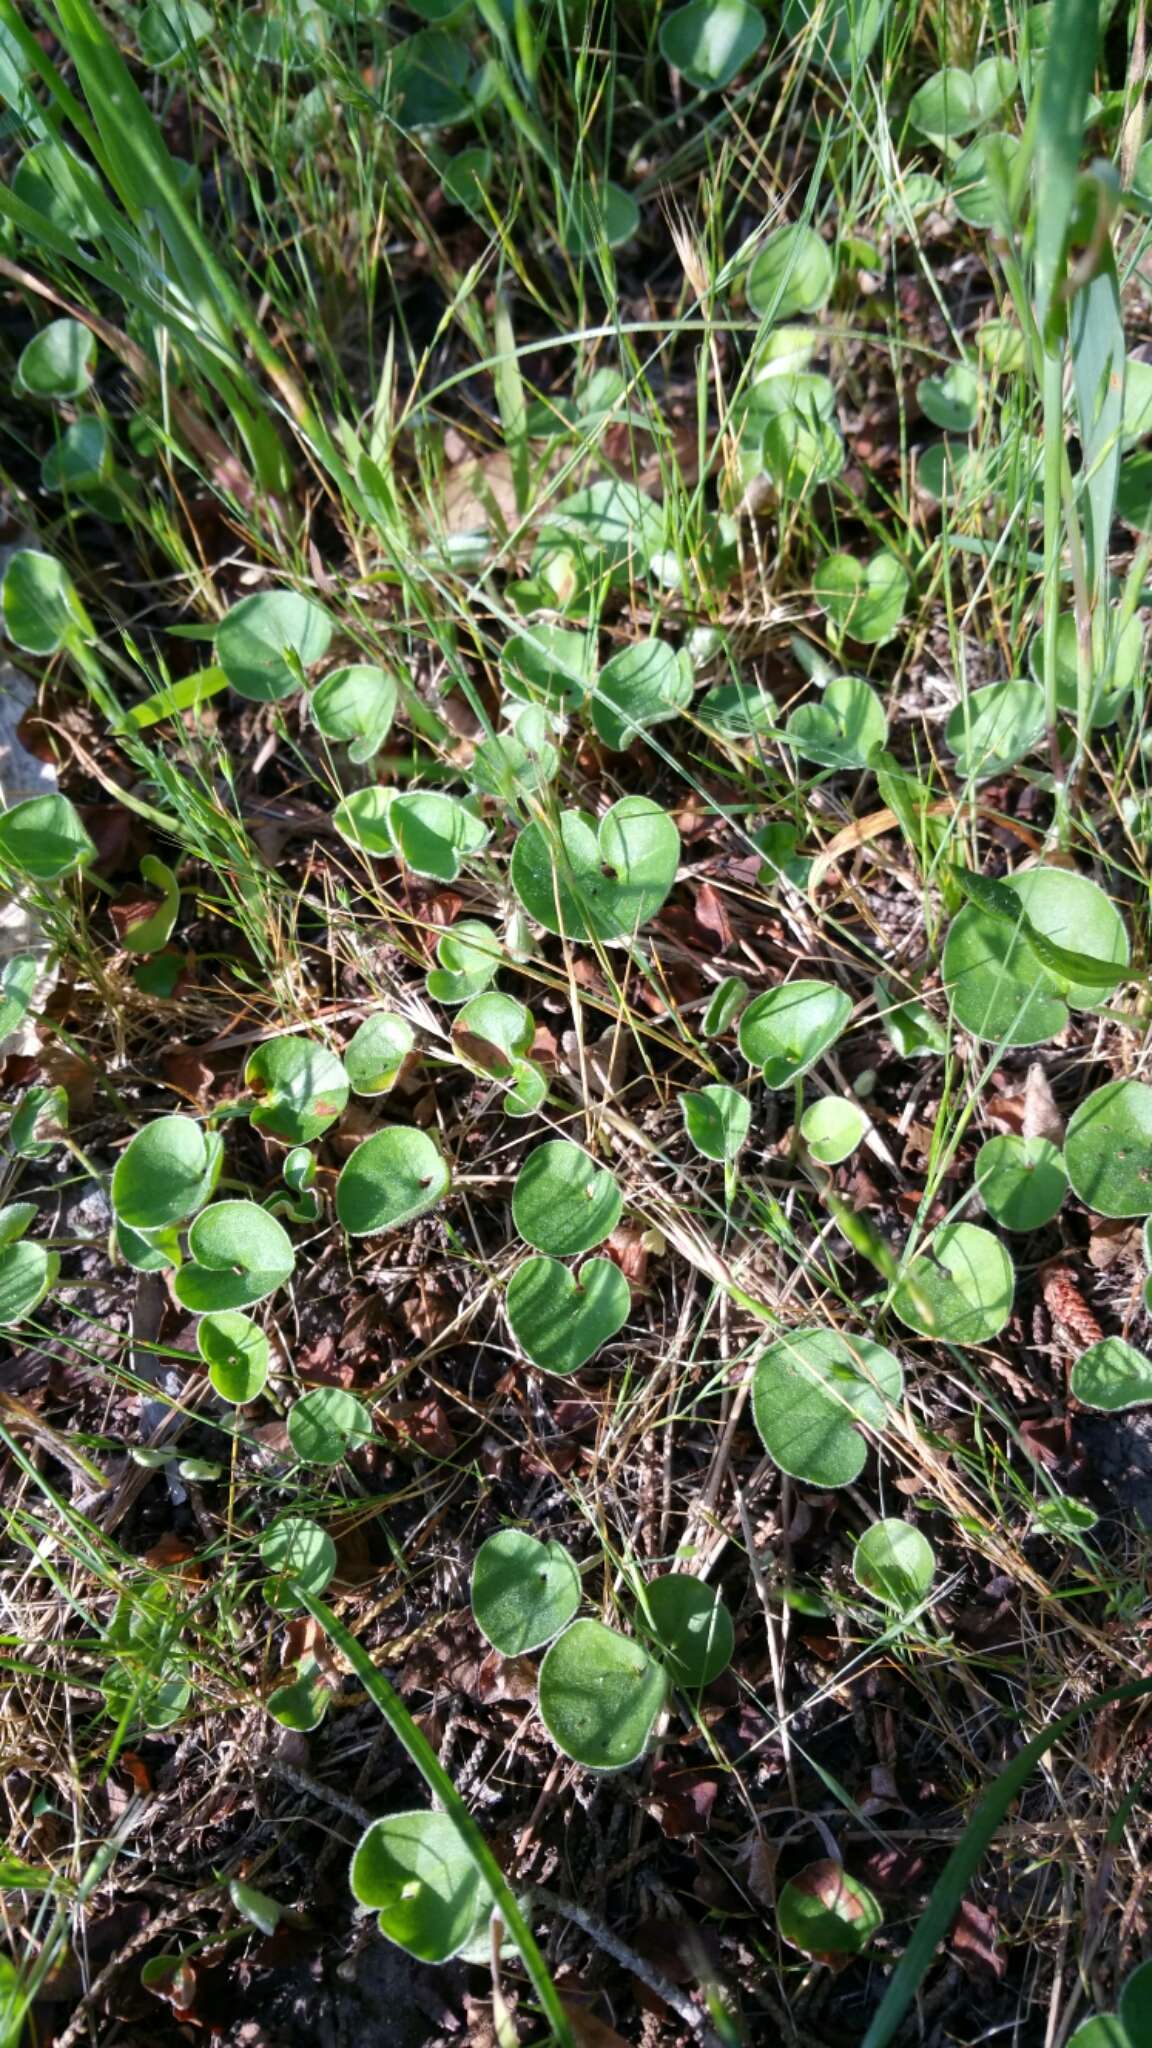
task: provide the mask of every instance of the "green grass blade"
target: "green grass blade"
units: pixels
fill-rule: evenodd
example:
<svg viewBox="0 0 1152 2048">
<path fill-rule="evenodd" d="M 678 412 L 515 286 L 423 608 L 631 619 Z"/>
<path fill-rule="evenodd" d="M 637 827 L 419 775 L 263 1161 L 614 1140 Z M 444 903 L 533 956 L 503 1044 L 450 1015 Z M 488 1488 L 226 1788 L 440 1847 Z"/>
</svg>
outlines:
<svg viewBox="0 0 1152 2048">
<path fill-rule="evenodd" d="M 337 1649 L 343 1654 L 436 1798 L 452 1820 L 517 1947 L 559 2048 L 575 2048 L 571 2028 L 543 1957 L 501 1869 L 484 1836 L 427 1741 L 392 1688 L 361 1645 L 327 1605 L 301 1585 L 294 1586 L 297 1596 Z"/>
<path fill-rule="evenodd" d="M 1039 95 L 1033 182 L 1035 220 L 1034 261 L 1034 293 L 1038 328 L 1046 343 L 1055 294 L 1061 280 L 1067 234 L 1075 199 L 1085 115 L 1095 67 L 1099 10 L 1098 0 L 1054 0 L 1053 17 Z"/>
<path fill-rule="evenodd" d="M 1084 503 L 1082 518 L 1089 595 L 1094 607 L 1101 599 L 1107 579 L 1109 543 L 1121 460 L 1121 435 L 1125 382 L 1126 352 L 1115 258 L 1110 245 L 1106 245 L 1096 273 L 1073 298 L 1069 320 L 1069 343 L 1080 430 Z"/>
<path fill-rule="evenodd" d="M 1014 1801 L 1019 1797 L 1033 1769 L 1051 1747 L 1085 1715 L 1097 1713 L 1110 1704 L 1146 1698 L 1152 1691 L 1152 1679 L 1143 1679 L 1103 1691 L 1056 1720 L 1028 1742 L 997 1779 L 945 1865 L 860 2048 L 888 2048 L 927 1971 L 939 1942 L 946 1936 L 982 1860 Z"/>
</svg>

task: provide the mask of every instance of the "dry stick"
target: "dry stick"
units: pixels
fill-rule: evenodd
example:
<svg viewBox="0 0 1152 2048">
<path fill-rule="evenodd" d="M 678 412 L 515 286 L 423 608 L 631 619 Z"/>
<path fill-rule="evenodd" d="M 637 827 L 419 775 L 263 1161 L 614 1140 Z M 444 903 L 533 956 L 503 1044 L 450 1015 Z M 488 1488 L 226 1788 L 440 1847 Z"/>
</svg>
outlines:
<svg viewBox="0 0 1152 2048">
<path fill-rule="evenodd" d="M 801 1810 L 789 1729 L 789 1719 L 786 1702 L 783 1667 L 775 1617 L 768 1588 L 757 1555 L 755 1536 L 743 1491 L 734 1478 L 733 1491 L 740 1518 L 751 1573 L 764 1616 L 769 1650 L 780 1741 L 792 1803 L 797 1811 Z"/>
<path fill-rule="evenodd" d="M 725 2048 L 709 2023 L 707 2014 L 649 1963 L 583 1908 L 544 1887 L 532 1886 L 530 1894 L 533 1900 L 565 1918 L 578 1927 L 610 1957 L 637 1978 L 679 2017 L 697 2036 L 703 2048 Z"/>
</svg>

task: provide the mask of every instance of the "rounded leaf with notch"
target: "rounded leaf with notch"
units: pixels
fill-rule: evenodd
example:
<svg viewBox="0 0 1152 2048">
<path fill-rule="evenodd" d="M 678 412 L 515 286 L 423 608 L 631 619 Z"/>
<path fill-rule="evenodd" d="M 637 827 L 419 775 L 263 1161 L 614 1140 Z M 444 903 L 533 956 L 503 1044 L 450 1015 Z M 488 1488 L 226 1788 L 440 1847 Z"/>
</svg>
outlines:
<svg viewBox="0 0 1152 2048">
<path fill-rule="evenodd" d="M 136 1665 L 130 1666 L 113 1662 L 100 1687 L 107 1712 L 128 1729 L 137 1727 L 159 1732 L 175 1723 L 186 1710 L 192 1698 L 192 1684 L 177 1668 L 163 1673 L 152 1674 Z"/>
<path fill-rule="evenodd" d="M 951 170 L 950 189 L 952 204 L 958 217 L 969 226 L 983 230 L 997 228 L 1002 216 L 1002 208 L 1008 201 L 1008 194 L 1001 194 L 999 165 L 1010 168 L 1019 151 L 1020 141 L 1014 134 L 1002 132 L 977 137 L 957 156 Z"/>
<path fill-rule="evenodd" d="M 96 491 L 111 478 L 114 470 L 114 460 L 111 436 L 105 420 L 87 416 L 69 423 L 41 464 L 41 484 L 46 491 L 84 493 Z"/>
<path fill-rule="evenodd" d="M 882 550 L 863 562 L 848 553 L 831 554 L 821 563 L 813 578 L 813 593 L 836 637 L 848 637 L 866 644 L 881 644 L 892 637 L 903 615 L 909 588 L 909 576 L 895 556 Z"/>
<path fill-rule="evenodd" d="M 228 1199 L 213 1204 L 196 1216 L 188 1231 L 188 1259 L 172 1280 L 172 1291 L 182 1306 L 197 1314 L 241 1308 L 261 1302 L 289 1280 L 295 1268 L 295 1254 L 290 1240 L 278 1221 L 256 1202 Z"/>
<path fill-rule="evenodd" d="M 259 1546 L 260 1559 L 272 1576 L 264 1584 L 264 1596 L 268 1604 L 278 1612 L 297 1612 L 300 1605 L 293 1586 L 301 1586 L 317 1596 L 324 1592 L 337 1568 L 337 1550 L 332 1538 L 314 1521 L 304 1516 L 286 1515 L 277 1519 L 265 1532 Z"/>
<path fill-rule="evenodd" d="M 519 833 L 511 857 L 511 880 L 524 910 L 548 931 L 579 940 L 596 939 L 606 943 L 630 938 L 660 910 L 675 880 L 680 856 L 680 838 L 674 822 L 655 802 L 638 794 L 621 798 L 604 815 L 597 829 L 594 820 L 582 811 L 561 813 L 558 833 L 536 821 Z"/>
<path fill-rule="evenodd" d="M 1144 653 L 1144 625 L 1141 617 L 1134 617 L 1121 627 L 1103 608 L 1094 616 L 1092 638 L 1093 728 L 1100 729 L 1114 722 L 1141 673 Z M 1079 691 L 1079 645 L 1077 623 L 1073 613 L 1061 613 L 1056 624 L 1056 690 L 1058 707 L 1072 719 L 1077 715 Z M 1044 671 L 1043 633 L 1037 631 L 1029 645 L 1028 664 L 1038 688 L 1042 688 Z"/>
<path fill-rule="evenodd" d="M 771 233 L 754 259 L 746 277 L 746 296 L 753 313 L 776 323 L 819 312 L 831 295 L 835 273 L 831 248 L 816 230 L 804 224 L 795 224 Z"/>
<path fill-rule="evenodd" d="M 69 237 L 89 242 L 100 238 L 104 193 L 98 175 L 74 151 L 51 139 L 26 150 L 17 165 L 10 184 L 14 197 L 45 216 L 53 227 Z"/>
<path fill-rule="evenodd" d="M 781 1472 L 824 1488 L 853 1484 L 864 1468 L 868 1449 L 855 1424 L 858 1420 L 879 1433 L 903 1390 L 902 1368 L 892 1353 L 868 1339 L 824 1328 L 790 1334 L 769 1346 L 755 1367 L 752 1385 L 754 1418 L 765 1448 Z"/>
<path fill-rule="evenodd" d="M 232 1405 L 241 1406 L 257 1398 L 267 1381 L 270 1355 L 269 1341 L 262 1329 L 246 1314 L 237 1310 L 209 1313 L 203 1317 L 196 1329 L 197 1350 L 208 1367 L 210 1381 L 219 1398 Z"/>
<path fill-rule="evenodd" d="M 849 78 L 862 66 L 882 29 L 888 12 L 887 0 L 785 0 L 782 23 L 785 35 L 790 39 L 810 36 L 821 67 L 842 78 Z"/>
<path fill-rule="evenodd" d="M 451 1170 L 434 1140 L 426 1132 L 406 1126 L 388 1126 L 369 1137 L 352 1152 L 337 1179 L 336 1212 L 342 1227 L 352 1236 L 373 1234 L 397 1228 L 423 1214 L 448 1192 Z"/>
<path fill-rule="evenodd" d="M 217 630 L 215 646 L 217 662 L 238 694 L 252 701 L 275 702 L 290 696 L 300 685 L 306 674 L 327 652 L 333 630 L 331 618 L 321 606 L 293 591 L 278 590 L 258 593 L 242 600 L 225 615 Z"/>
<path fill-rule="evenodd" d="M 418 131 L 453 125 L 467 117 L 474 107 L 469 84 L 472 61 L 466 41 L 442 27 L 422 30 L 395 45 L 391 52 L 390 76 L 391 94 L 389 114 L 403 130 Z"/>
<path fill-rule="evenodd" d="M 310 1654 L 299 1660 L 295 1675 L 270 1693 L 265 1702 L 269 1714 L 280 1725 L 294 1732 L 307 1733 L 314 1731 L 323 1722 L 331 1697 L 331 1690 L 322 1677 L 316 1658 Z"/>
<path fill-rule="evenodd" d="M 867 1117 L 858 1103 L 850 1098 L 841 1096 L 826 1096 L 811 1104 L 802 1114 L 799 1129 L 810 1156 L 820 1164 L 830 1166 L 837 1165 L 858 1148 L 867 1128 Z"/>
<path fill-rule="evenodd" d="M 0 1206 L 0 1248 L 16 1243 L 22 1238 L 37 1214 L 36 1206 L 33 1202 L 17 1201 Z"/>
<path fill-rule="evenodd" d="M 289 1410 L 287 1422 L 288 1435 L 294 1452 L 301 1462 L 329 1467 L 339 1464 L 351 1450 L 372 1438 L 372 1421 L 368 1410 L 358 1398 L 343 1388 L 318 1385 L 300 1396 Z"/>
<path fill-rule="evenodd" d="M 914 94 L 908 106 L 908 119 L 913 127 L 934 141 L 950 140 L 968 133 L 986 117 L 972 73 L 958 67 L 950 66 L 937 71 Z"/>
<path fill-rule="evenodd" d="M 398 692 L 395 676 L 373 664 L 358 663 L 340 667 L 325 676 L 312 693 L 310 700 L 311 715 L 319 731 L 329 740 L 347 745 L 350 761 L 361 764 L 376 755 L 388 734 L 395 714 Z"/>
<path fill-rule="evenodd" d="M 887 744 L 887 721 L 881 701 L 870 685 L 860 679 L 841 677 L 830 682 L 819 700 L 796 706 L 788 715 L 786 730 L 788 742 L 800 757 L 827 768 L 862 768 L 868 765 L 874 752 Z"/>
<path fill-rule="evenodd" d="M 254 1127 L 295 1145 L 307 1145 L 319 1137 L 335 1122 L 347 1104 L 350 1083 L 341 1060 L 324 1046 L 303 1036 L 286 1035 L 266 1041 L 249 1057 L 244 1070 L 245 1086 L 260 1098 L 249 1114 Z"/>
<path fill-rule="evenodd" d="M 705 1037 L 712 1038 L 722 1036 L 729 1031 L 747 1000 L 749 993 L 747 985 L 740 976 L 727 976 L 716 988 L 708 1004 L 701 1028 Z"/>
<path fill-rule="evenodd" d="M 518 1174 L 512 1194 L 512 1217 L 521 1238 L 536 1250 L 556 1258 L 577 1256 L 600 1244 L 616 1227 L 623 1207 L 619 1186 L 609 1170 L 597 1166 L 580 1146 L 565 1140 L 553 1140 L 537 1146 L 526 1158 Z"/>
<path fill-rule="evenodd" d="M 113 1242 L 115 1252 L 131 1269 L 142 1272 L 157 1272 L 180 1266 L 183 1259 L 178 1228 L 144 1232 L 136 1230 L 118 1218 L 115 1227 Z"/>
<path fill-rule="evenodd" d="M 548 623 L 539 623 L 506 641 L 500 663 L 501 682 L 510 696 L 526 704 L 541 705 L 555 711 L 576 709 L 583 703 L 592 686 L 596 667 L 596 637 Z"/>
<path fill-rule="evenodd" d="M 557 547 L 568 552 L 598 583 L 604 576 L 622 581 L 628 568 L 639 574 L 652 554 L 665 545 L 664 513 L 652 497 L 620 478 L 611 478 L 588 484 L 549 509 L 539 528 L 538 543 L 543 552 Z"/>
<path fill-rule="evenodd" d="M 96 337 L 86 325 L 72 318 L 62 318 L 51 322 L 26 345 L 17 362 L 14 384 L 16 394 L 53 401 L 68 400 L 81 396 L 91 383 L 97 355 Z"/>
<path fill-rule="evenodd" d="M 210 11 L 197 0 L 149 0 L 149 4 L 141 9 L 136 26 L 141 55 L 150 67 L 160 69 L 176 63 L 183 57 L 189 57 L 212 36 L 214 24 Z"/>
<path fill-rule="evenodd" d="M 383 1094 L 391 1089 L 415 1043 L 415 1032 L 406 1019 L 398 1014 L 383 1011 L 369 1015 L 364 1019 L 343 1051 L 343 1065 L 352 1093 L 367 1098 Z"/>
<path fill-rule="evenodd" d="M 494 159 L 492 151 L 486 147 L 474 146 L 457 152 L 440 164 L 441 185 L 445 196 L 451 203 L 460 206 L 482 223 L 488 223 L 490 216 L 486 201 L 493 182 Z"/>
<path fill-rule="evenodd" d="M 1086 1406 L 1112 1413 L 1152 1402 L 1152 1360 L 1122 1339 L 1113 1337 L 1095 1343 L 1079 1357 L 1074 1366 L 1071 1378 L 1071 1392 Z"/>
<path fill-rule="evenodd" d="M 21 1239 L 4 1242 L 0 1249 L 0 1328 L 15 1325 L 32 1313 L 46 1297 L 58 1277 L 60 1262 L 58 1255 L 37 1242 Z"/>
<path fill-rule="evenodd" d="M 209 1202 L 219 1177 L 224 1152 L 221 1138 L 185 1116 L 175 1114 L 154 1119 L 132 1138 L 114 1169 L 111 1188 L 113 1206 L 118 1222 L 149 1235 L 184 1221 Z"/>
<path fill-rule="evenodd" d="M 421 1810 L 393 1814 L 372 1822 L 361 1837 L 350 1866 L 351 1889 L 359 1904 L 377 1911 L 380 1931 L 393 1943 L 427 1964 L 445 1963 L 467 1945 L 489 1905 L 489 1894 L 453 1821 L 446 1813 Z"/>
<path fill-rule="evenodd" d="M 526 1259 L 514 1272 L 507 1288 L 506 1311 L 511 1332 L 533 1365 L 556 1374 L 571 1374 L 587 1363 L 627 1322 L 631 1305 L 630 1287 L 623 1273 L 611 1260 L 600 1258 L 585 1261 L 575 1274 L 553 1258 L 542 1256 Z"/>
<path fill-rule="evenodd" d="M 976 372 L 966 363 L 958 362 L 949 366 L 939 374 L 922 379 L 916 390 L 922 412 L 932 423 L 946 432 L 961 434 L 970 433 L 976 425 L 979 411 L 980 385 Z"/>
<path fill-rule="evenodd" d="M 461 919 L 439 938 L 436 949 L 438 966 L 430 970 L 426 978 L 428 996 L 449 1006 L 463 1003 L 486 989 L 493 979 L 504 957 L 504 949 L 497 933 L 489 926 L 476 919 Z"/>
<path fill-rule="evenodd" d="M 1012 1308 L 1015 1275 L 1011 1258 L 996 1236 L 979 1226 L 963 1222 L 944 1226 L 935 1232 L 928 1249 L 916 1257 L 903 1272 L 892 1296 L 892 1310 L 908 1327 L 924 1335 L 956 1346 L 975 1346 L 990 1341 L 1005 1325 Z"/>
<path fill-rule="evenodd" d="M 535 1037 L 535 1023 L 527 1007 L 509 995 L 490 990 L 468 1000 L 453 1023 L 452 1039 L 454 1051 L 474 1070 L 505 1084 L 501 1100 L 506 1114 L 521 1118 L 537 1110 L 548 1094 L 548 1079 L 542 1068 L 527 1057 Z"/>
<path fill-rule="evenodd" d="M 751 1065 L 759 1067 L 769 1088 L 784 1088 L 807 1072 L 840 1037 L 852 1013 L 851 997 L 830 983 L 814 979 L 784 983 L 756 998 L 742 1014 L 737 1035 L 741 1052 Z"/>
<path fill-rule="evenodd" d="M 1065 1141 L 1065 1163 L 1073 1190 L 1089 1209 L 1110 1218 L 1152 1215 L 1152 1086 L 1136 1080 L 1117 1080 L 1091 1093 L 1069 1120 Z"/>
<path fill-rule="evenodd" d="M 523 705 L 511 731 L 494 733 L 477 747 L 468 774 L 474 791 L 498 797 L 508 804 L 545 786 L 555 777 L 559 766 L 559 753 L 551 738 L 550 714 L 541 705 Z"/>
<path fill-rule="evenodd" d="M 736 1641 L 731 1615 L 717 1590 L 693 1575 L 675 1572 L 656 1577 L 645 1589 L 643 1599 L 638 1602 L 636 1622 L 651 1638 L 673 1684 L 696 1690 L 711 1684 L 730 1664 Z"/>
<path fill-rule="evenodd" d="M 693 0 L 663 16 L 658 40 L 662 57 L 692 86 L 704 93 L 723 89 L 752 58 L 765 38 L 763 15 L 745 0 Z"/>
<path fill-rule="evenodd" d="M 603 245 L 614 250 L 633 238 L 640 226 L 640 210 L 633 196 L 614 182 L 606 181 L 599 184 L 576 183 L 567 191 L 565 212 L 561 225 L 561 244 L 569 255 L 577 258 L 594 256 Z"/>
<path fill-rule="evenodd" d="M 708 1084 L 697 1091 L 686 1091 L 681 1097 L 681 1108 L 688 1137 L 696 1151 L 709 1160 L 729 1163 L 735 1160 L 747 1138 L 751 1117 L 751 1107 L 746 1097 L 726 1084 Z"/>
<path fill-rule="evenodd" d="M 1086 877 L 1062 869 L 1042 866 L 1019 871 L 998 886 L 1016 897 L 1029 930 L 970 901 L 951 923 L 943 953 L 943 971 L 958 1022 L 975 1037 L 1014 1046 L 1031 1046 L 1055 1037 L 1067 1025 L 1069 1009 L 1091 1009 L 1123 977 L 1130 954 L 1123 920 L 1103 891 Z M 1032 929 L 1053 945 L 1093 963 L 1093 979 L 1080 982 L 1060 971 L 1059 958 L 1045 947 L 1043 960 L 1031 938 Z"/>
<path fill-rule="evenodd" d="M 55 882 L 75 872 L 94 857 L 96 849 L 70 800 L 55 792 L 27 799 L 0 813 L 0 863 L 36 881 Z"/>
<path fill-rule="evenodd" d="M 936 1560 L 932 1546 L 918 1529 L 899 1517 L 878 1520 L 864 1531 L 854 1548 L 853 1568 L 856 1579 L 863 1589 L 890 1606 L 903 1610 L 913 1607 L 925 1598 L 933 1582 Z"/>
<path fill-rule="evenodd" d="M 667 1681 L 664 1669 L 637 1643 L 591 1618 L 575 1621 L 547 1650 L 539 1674 L 538 1707 L 544 1725 L 561 1753 L 587 1768 L 608 1771 L 626 1768 L 642 1756 L 666 1699 Z"/>
<path fill-rule="evenodd" d="M 999 774 L 1033 751 L 1042 741 L 1046 727 L 1043 690 L 1029 680 L 1015 679 L 984 687 L 969 694 L 950 712 L 944 736 L 954 755 L 958 775 L 981 779 Z"/>
<path fill-rule="evenodd" d="M 883 1913 L 871 1890 L 849 1875 L 840 1863 L 827 1857 L 811 1862 L 781 1887 L 776 1906 L 777 1927 L 782 1939 L 814 1960 L 838 1963 L 862 1953 L 883 1925 Z"/>
<path fill-rule="evenodd" d="M 538 1648 L 554 1639 L 576 1614 L 581 1598 L 581 1576 L 567 1549 L 557 1541 L 541 1542 L 526 1531 L 507 1527 L 486 1539 L 476 1554 L 471 1577 L 471 1604 L 474 1618 L 484 1638 L 505 1657 L 519 1656 Z"/>
<path fill-rule="evenodd" d="M 1061 1149 L 1045 1138 L 1025 1138 L 1013 1133 L 988 1139 L 977 1155 L 974 1171 L 975 1184 L 991 1217 L 1002 1227 L 1015 1233 L 1037 1230 L 1056 1217 L 1068 1188 L 1068 1177 Z"/>
<path fill-rule="evenodd" d="M 653 637 L 627 646 L 610 658 L 601 671 L 592 705 L 592 721 L 601 739 L 614 750 L 624 749 L 646 730 L 679 714 L 691 701 L 695 679 L 688 655 Z"/>
<path fill-rule="evenodd" d="M 481 820 L 460 801 L 435 791 L 409 791 L 396 796 L 375 787 L 354 792 L 333 812 L 333 822 L 345 838 L 372 854 L 390 854 L 417 874 L 447 883 L 456 880 L 466 859 L 482 849 L 490 835 Z"/>
</svg>

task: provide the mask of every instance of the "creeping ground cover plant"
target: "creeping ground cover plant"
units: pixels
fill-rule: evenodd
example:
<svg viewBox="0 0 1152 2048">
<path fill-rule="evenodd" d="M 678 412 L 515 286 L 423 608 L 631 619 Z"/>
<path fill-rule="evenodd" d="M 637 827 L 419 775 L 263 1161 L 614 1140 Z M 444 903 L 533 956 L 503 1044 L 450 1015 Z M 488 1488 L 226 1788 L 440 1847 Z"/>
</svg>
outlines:
<svg viewBox="0 0 1152 2048">
<path fill-rule="evenodd" d="M 0 0 L 0 220 L 9 410 L 0 582 L 0 1648 L 8 1763 L 0 1819 L 0 2048 L 118 2036 L 489 2041 L 503 2048 L 823 2041 L 886 2048 L 917 2035 L 1133 2048 L 1148 2038 L 1147 1528 L 1152 1525 L 1152 755 L 1146 725 L 1152 561 L 1152 148 L 1142 7 L 1064 0 L 913 10 L 906 0 L 674 0 L 662 10 L 421 0 L 405 10 L 283 0 L 264 7 Z"/>
</svg>

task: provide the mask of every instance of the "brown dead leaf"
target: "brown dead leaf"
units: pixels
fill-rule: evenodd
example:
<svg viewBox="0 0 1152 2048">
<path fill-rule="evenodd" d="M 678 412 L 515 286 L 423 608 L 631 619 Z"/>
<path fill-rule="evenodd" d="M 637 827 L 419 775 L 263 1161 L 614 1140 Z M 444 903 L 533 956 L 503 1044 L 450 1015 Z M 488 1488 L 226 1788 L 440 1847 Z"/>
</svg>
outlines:
<svg viewBox="0 0 1152 2048">
<path fill-rule="evenodd" d="M 1001 1979 L 1005 1973 L 1006 1959 L 996 1948 L 997 1922 L 995 1914 L 984 1911 L 966 1899 L 961 1905 L 949 1937 L 950 1945 L 968 1975 L 978 1980 Z"/>
<path fill-rule="evenodd" d="M 177 1044 L 165 1051 L 161 1061 L 161 1074 L 166 1086 L 186 1100 L 198 1106 L 202 1105 L 215 1081 L 213 1069 L 207 1064 L 198 1050 Z"/>
<path fill-rule="evenodd" d="M 1026 1139 L 1045 1138 L 1059 1147 L 1064 1143 L 1064 1120 L 1057 1106 L 1043 1064 L 1034 1061 L 1028 1069 L 1024 1089 L 1023 1103 L 1022 1134 Z"/>
<path fill-rule="evenodd" d="M 568 2019 L 577 2048 L 630 2048 L 630 2044 L 611 2027 L 590 2012 L 568 2000 L 561 2000 Z"/>
<path fill-rule="evenodd" d="M 662 1761 L 654 1767 L 651 1794 L 645 1803 L 648 1811 L 666 1836 L 674 1839 L 707 1832 L 712 1810 L 720 1788 L 716 1775 L 703 1769 L 680 1769 Z"/>
<path fill-rule="evenodd" d="M 1106 1271 L 1118 1262 L 1133 1263 L 1140 1257 L 1140 1226 L 1127 1219 L 1108 1219 L 1098 1218 L 1093 1220 L 1088 1247 L 1089 1262 L 1095 1270 Z"/>
<path fill-rule="evenodd" d="M 722 950 L 727 950 L 733 942 L 733 931 L 724 899 L 711 883 L 705 881 L 700 884 L 695 901 L 695 915 L 697 924 L 710 936 L 716 940 Z"/>
</svg>

